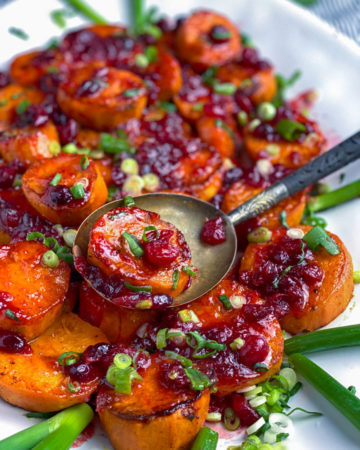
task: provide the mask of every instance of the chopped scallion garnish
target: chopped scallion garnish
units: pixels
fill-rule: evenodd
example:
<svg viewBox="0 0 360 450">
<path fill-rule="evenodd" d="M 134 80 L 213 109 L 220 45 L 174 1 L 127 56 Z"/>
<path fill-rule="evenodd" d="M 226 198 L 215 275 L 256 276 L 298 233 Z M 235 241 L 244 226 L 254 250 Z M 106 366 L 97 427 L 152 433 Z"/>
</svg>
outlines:
<svg viewBox="0 0 360 450">
<path fill-rule="evenodd" d="M 180 277 L 180 273 L 179 270 L 176 269 L 173 273 L 172 278 L 172 282 L 173 282 L 172 286 L 172 290 L 176 290 L 177 289 Z"/>
<path fill-rule="evenodd" d="M 151 293 L 152 291 L 152 287 L 150 286 L 141 286 L 133 285 L 130 283 L 125 281 L 124 284 L 125 287 L 130 290 L 136 292 L 146 292 Z"/>
<path fill-rule="evenodd" d="M 57 173 L 52 179 L 49 184 L 52 186 L 56 186 L 59 182 L 62 177 L 63 176 L 59 173 Z"/>
<path fill-rule="evenodd" d="M 127 232 L 122 232 L 122 237 L 128 242 L 130 250 L 136 257 L 140 257 L 144 255 L 144 251 L 139 242 L 137 238 L 133 235 Z"/>
<path fill-rule="evenodd" d="M 340 253 L 339 247 L 335 241 L 328 235 L 324 229 L 319 226 L 316 226 L 304 235 L 303 239 L 311 250 L 316 250 L 322 246 L 331 256 L 336 255 Z"/>
<path fill-rule="evenodd" d="M 222 303 L 226 310 L 228 310 L 232 309 L 232 305 L 229 299 L 226 295 L 220 295 L 219 297 L 219 301 Z"/>
</svg>

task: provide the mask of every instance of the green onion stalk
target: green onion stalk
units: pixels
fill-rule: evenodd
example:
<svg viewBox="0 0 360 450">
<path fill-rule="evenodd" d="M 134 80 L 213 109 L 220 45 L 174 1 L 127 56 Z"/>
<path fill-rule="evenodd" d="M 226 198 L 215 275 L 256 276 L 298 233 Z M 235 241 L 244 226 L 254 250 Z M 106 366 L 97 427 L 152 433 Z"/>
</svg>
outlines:
<svg viewBox="0 0 360 450">
<path fill-rule="evenodd" d="M 360 399 L 340 383 L 324 370 L 305 356 L 299 353 L 295 353 L 289 356 L 289 361 L 296 371 L 300 374 L 311 384 L 351 422 L 356 428 L 360 430 Z"/>
<path fill-rule="evenodd" d="M 307 205 L 308 210 L 313 213 L 331 208 L 340 204 L 351 200 L 355 198 L 360 196 L 360 179 L 345 186 L 335 190 L 310 198 Z"/>
<path fill-rule="evenodd" d="M 348 326 L 340 327 L 329 329 L 316 331 L 301 335 L 298 335 L 285 340 L 284 347 L 285 354 L 291 355 L 293 353 L 310 353 L 318 351 L 328 350 L 338 348 L 356 346 L 360 346 L 360 325 L 350 325 Z"/>
<path fill-rule="evenodd" d="M 83 0 L 64 0 L 66 4 L 73 8 L 83 16 L 88 19 L 90 19 L 93 23 L 101 25 L 105 25 L 109 22 L 97 12 L 88 4 Z"/>
<path fill-rule="evenodd" d="M 83 403 L 64 410 L 46 420 L 41 422 L 0 441 L 0 450 L 27 450 L 31 449 L 36 450 L 68 450 L 77 437 L 82 431 L 91 421 L 94 415 L 93 411 L 89 405 Z"/>
</svg>

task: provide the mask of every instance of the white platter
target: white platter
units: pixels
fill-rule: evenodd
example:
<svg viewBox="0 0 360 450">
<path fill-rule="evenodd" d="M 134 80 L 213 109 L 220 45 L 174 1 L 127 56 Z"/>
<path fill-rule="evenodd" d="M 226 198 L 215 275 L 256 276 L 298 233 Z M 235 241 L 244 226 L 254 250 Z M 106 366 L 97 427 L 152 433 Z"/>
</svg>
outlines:
<svg viewBox="0 0 360 450">
<path fill-rule="evenodd" d="M 158 5 L 160 10 L 171 15 L 184 14 L 195 8 L 204 7 L 222 12 L 239 25 L 241 30 L 249 34 L 263 55 L 273 62 L 278 72 L 288 76 L 296 69 L 302 69 L 302 76 L 289 95 L 314 87 L 320 95 L 313 112 L 332 144 L 351 135 L 360 128 L 360 48 L 306 11 L 284 0 L 174 0 L 148 1 L 149 5 Z M 324 416 L 317 418 L 299 417 L 295 421 L 295 432 L 286 442 L 289 450 L 354 450 L 360 448 L 360 433 L 308 384 L 304 381 L 304 387 L 291 403 L 309 410 L 322 412 Z M 60 34 L 59 29 L 50 20 L 49 11 L 62 8 L 62 4 L 55 0 L 16 0 L 0 10 L 0 33 L 1 51 L 0 62 L 5 63 L 16 53 L 44 44 L 49 38 Z M 356 270 L 360 270 L 360 198 L 322 214 L 328 223 L 328 229 L 340 236 L 351 252 Z M 354 385 L 360 393 L 360 348 L 355 348 L 314 354 L 310 357 L 346 386 Z M 23 411 L 0 401 L 0 439 L 36 422 L 24 417 Z M 123 0 L 92 1 L 91 4 L 101 13 L 110 20 L 126 22 L 128 18 L 127 1 Z M 357 286 L 354 297 L 346 311 L 328 326 L 334 326 L 360 323 L 360 292 Z M 82 449 L 93 450 L 111 448 L 110 443 L 99 428 L 94 437 L 83 444 Z M 359 161 L 341 171 L 346 174 L 343 185 L 359 177 L 360 165 Z M 29 41 L 23 41 L 9 34 L 7 30 L 12 26 L 25 30 L 30 36 Z M 339 186 L 339 174 L 335 174 L 326 180 L 334 187 Z M 68 23 L 72 28 L 84 23 L 80 18 L 72 18 Z M 225 449 L 231 442 L 222 438 L 217 449 Z M 239 443 L 238 435 L 231 444 Z"/>
</svg>

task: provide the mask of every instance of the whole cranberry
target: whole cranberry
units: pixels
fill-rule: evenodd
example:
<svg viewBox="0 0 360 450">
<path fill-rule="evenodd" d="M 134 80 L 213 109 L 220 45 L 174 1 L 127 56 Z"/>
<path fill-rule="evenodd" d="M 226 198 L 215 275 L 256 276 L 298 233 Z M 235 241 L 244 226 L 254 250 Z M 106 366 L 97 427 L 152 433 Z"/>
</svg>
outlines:
<svg viewBox="0 0 360 450">
<path fill-rule="evenodd" d="M 243 394 L 232 394 L 232 407 L 235 412 L 240 419 L 241 425 L 247 427 L 251 425 L 259 419 L 260 415 L 251 407 L 249 403 L 246 399 Z"/>
<path fill-rule="evenodd" d="M 217 245 L 223 243 L 226 239 L 226 235 L 224 223 L 222 218 L 219 215 L 218 217 L 208 220 L 203 226 L 201 233 L 201 239 L 208 244 L 213 245 Z"/>
<path fill-rule="evenodd" d="M 63 125 L 58 125 L 57 128 L 61 144 L 64 145 L 75 141 L 78 131 L 78 126 L 77 122 L 73 119 L 68 119 L 66 123 Z"/>
<path fill-rule="evenodd" d="M 98 377 L 99 377 L 100 373 L 98 369 L 92 365 L 86 362 L 81 362 L 81 361 L 69 366 L 64 366 L 64 371 L 67 376 L 70 376 L 71 380 L 86 383 L 92 381 Z"/>
<path fill-rule="evenodd" d="M 251 334 L 245 338 L 245 342 L 243 346 L 238 352 L 238 355 L 242 363 L 251 368 L 253 368 L 254 364 L 264 361 L 267 356 L 269 352 L 269 345 L 265 338 L 259 335 Z"/>
<path fill-rule="evenodd" d="M 59 184 L 55 186 L 48 186 L 47 191 L 50 201 L 55 207 L 58 206 L 62 206 L 67 204 L 74 200 L 74 199 L 68 187 L 64 185 Z"/>
<path fill-rule="evenodd" d="M 176 260 L 180 253 L 179 249 L 170 243 L 170 238 L 175 233 L 171 230 L 161 230 L 159 234 L 158 238 L 148 241 L 143 244 L 144 249 L 147 260 L 154 265 L 160 267 L 167 266 Z"/>
</svg>

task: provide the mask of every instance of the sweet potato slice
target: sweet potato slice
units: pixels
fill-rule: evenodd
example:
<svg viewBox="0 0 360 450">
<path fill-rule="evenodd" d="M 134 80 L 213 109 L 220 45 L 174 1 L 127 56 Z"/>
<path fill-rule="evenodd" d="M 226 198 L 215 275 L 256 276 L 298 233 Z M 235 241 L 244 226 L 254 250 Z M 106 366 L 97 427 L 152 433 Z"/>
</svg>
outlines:
<svg viewBox="0 0 360 450">
<path fill-rule="evenodd" d="M 97 410 L 102 424 L 115 450 L 152 450 L 155 446 L 157 450 L 180 449 L 188 449 L 205 420 L 208 410 L 210 395 L 208 390 L 201 392 L 188 390 L 172 390 L 163 385 L 160 381 L 158 356 L 154 356 L 149 367 L 139 372 L 143 378 L 143 382 L 132 386 L 132 391 L 131 395 L 123 394 L 116 394 L 114 390 L 104 384 L 101 388 L 97 398 Z"/>
<path fill-rule="evenodd" d="M 306 204 L 306 191 L 302 191 L 282 201 L 267 211 L 259 215 L 256 219 L 257 226 L 263 226 L 272 229 L 281 226 L 280 217 L 281 211 L 285 211 L 288 225 L 293 226 L 297 225 L 300 223 Z M 232 185 L 226 192 L 224 198 L 222 206 L 223 211 L 227 213 L 239 206 L 262 191 L 264 189 L 251 187 L 243 180 L 239 180 Z"/>
<path fill-rule="evenodd" d="M 300 141 L 299 140 L 291 141 L 281 139 L 275 142 L 269 141 L 265 138 L 257 136 L 257 129 L 251 132 L 247 126 L 244 130 L 244 145 L 247 152 L 251 159 L 255 161 L 260 158 L 263 158 L 265 153 L 267 159 L 273 164 L 280 164 L 288 168 L 296 169 L 309 162 L 325 150 L 326 141 L 319 128 L 316 123 L 309 120 L 302 116 L 297 116 L 296 120 L 303 124 L 311 126 L 314 131 L 307 133 L 306 137 Z M 269 144 L 275 145 L 278 151 L 277 153 L 267 151 Z"/>
<path fill-rule="evenodd" d="M 142 80 L 136 75 L 127 71 L 104 67 L 96 63 L 73 69 L 69 74 L 66 81 L 60 85 L 57 97 L 60 106 L 66 114 L 73 118 L 83 125 L 98 130 L 104 130 L 116 128 L 119 124 L 127 121 L 132 118 L 139 118 L 147 102 L 146 87 Z"/>
<path fill-rule="evenodd" d="M 35 242 L 19 242 L 0 246 L 0 300 L 1 304 L 0 327 L 4 329 L 16 331 L 31 339 L 43 333 L 56 319 L 60 314 L 68 290 L 70 277 L 70 269 L 67 263 L 61 260 L 57 267 L 51 268 L 44 265 L 41 261 L 43 254 L 50 249 L 43 244 Z"/>
<path fill-rule="evenodd" d="M 249 97 L 254 104 L 258 104 L 264 102 L 270 101 L 275 97 L 277 87 L 273 68 L 270 66 L 263 69 L 256 69 L 252 67 L 248 67 L 240 63 L 230 63 L 219 68 L 216 74 L 216 77 L 223 82 L 230 82 L 239 88 L 249 92 Z"/>
<path fill-rule="evenodd" d="M 31 102 L 36 104 L 40 103 L 44 99 L 44 95 L 41 91 L 33 89 L 28 89 L 21 86 L 17 84 L 12 84 L 0 89 L 0 97 L 1 101 L 0 112 L 0 121 L 3 121 L 9 124 L 13 119 L 15 115 L 15 109 L 23 100 L 27 100 Z"/>
<path fill-rule="evenodd" d="M 20 159 L 27 167 L 38 160 L 51 158 L 54 156 L 51 150 L 52 146 L 59 145 L 59 140 L 57 130 L 52 122 L 49 122 L 39 127 L 29 126 L 18 128 L 12 128 L 0 133 L 0 152 L 5 161 L 11 161 L 15 159 Z"/>
<path fill-rule="evenodd" d="M 88 324 L 71 312 L 63 315 L 44 333 L 30 344 L 32 350 L 31 354 L 21 354 L 0 352 L 0 396 L 9 403 L 27 410 L 43 412 L 56 411 L 80 403 L 88 401 L 91 394 L 95 391 L 100 380 L 98 378 L 88 383 L 80 383 L 76 392 L 70 392 L 68 387 L 69 379 L 64 373 L 58 362 L 58 357 L 65 352 L 83 352 L 88 346 L 107 341 L 105 336 L 99 329 Z"/>
<path fill-rule="evenodd" d="M 234 156 L 235 150 L 235 144 L 232 133 L 233 124 L 225 124 L 224 126 L 224 121 L 216 119 L 212 117 L 208 117 L 204 116 L 196 122 L 196 128 L 200 138 L 204 141 L 213 146 L 219 153 L 223 158 L 230 158 Z"/>
<path fill-rule="evenodd" d="M 287 331 L 293 334 L 315 330 L 329 323 L 345 310 L 351 298 L 353 290 L 353 281 L 352 277 L 353 269 L 351 257 L 343 242 L 334 234 L 328 233 L 337 244 L 340 250 L 339 254 L 332 256 L 323 248 L 313 251 L 307 249 L 304 262 L 296 266 L 296 259 L 299 260 L 299 254 L 298 243 L 291 242 L 291 238 L 286 238 L 286 229 L 282 228 L 273 232 L 272 239 L 266 244 L 249 244 L 242 259 L 240 277 L 249 280 L 249 284 L 257 284 L 257 288 L 262 292 L 267 304 L 271 306 L 278 311 L 282 327 Z M 281 270 L 287 265 L 295 265 L 279 283 L 279 289 L 272 288 L 272 282 L 278 275 L 270 269 L 270 264 L 276 269 L 275 261 L 280 253 L 285 259 L 285 264 L 279 266 Z M 263 284 L 261 273 L 265 275 L 264 268 L 268 274 L 267 287 Z M 296 226 L 306 234 L 312 227 L 308 226 Z M 260 277 L 251 280 L 248 276 L 256 272 L 260 273 Z M 271 262 L 264 266 L 264 258 L 270 258 Z M 271 251 L 277 243 L 279 249 Z"/>
<path fill-rule="evenodd" d="M 182 233 L 171 224 L 161 220 L 159 215 L 153 212 L 142 210 L 136 207 L 123 207 L 109 211 L 97 221 L 91 230 L 88 249 L 88 260 L 94 265 L 100 268 L 103 273 L 108 276 L 114 275 L 131 284 L 138 286 L 150 286 L 153 294 L 165 294 L 175 297 L 183 291 L 190 277 L 181 268 L 185 266 L 191 266 L 191 255 Z M 130 247 L 129 240 L 124 237 L 125 232 L 132 240 L 136 238 L 144 252 L 137 257 Z M 156 231 L 148 231 L 148 226 L 155 227 Z M 174 277 L 177 277 L 178 281 L 174 283 Z M 144 233 L 148 242 L 144 241 Z"/>
<path fill-rule="evenodd" d="M 196 66 L 204 67 L 205 66 L 221 65 L 235 59 L 240 55 L 241 47 L 241 41 L 238 30 L 234 24 L 222 15 L 208 10 L 200 10 L 195 12 L 191 15 L 182 23 L 177 32 L 176 41 L 177 55 L 184 61 Z M 223 39 L 216 39 L 217 31 L 220 31 L 227 36 Z"/>
<path fill-rule="evenodd" d="M 106 202 L 107 194 L 107 189 L 104 181 L 96 164 L 89 157 L 78 155 L 67 155 L 63 154 L 50 160 L 46 160 L 31 167 L 26 171 L 23 177 L 22 184 L 23 191 L 30 204 L 43 216 L 54 223 L 60 223 L 64 225 L 78 225 L 94 210 Z M 83 197 L 76 197 L 71 191 L 75 185 L 81 185 L 83 189 Z M 54 177 L 57 177 L 57 182 L 54 181 Z"/>
<path fill-rule="evenodd" d="M 137 330 L 144 324 L 155 320 L 159 312 L 152 310 L 140 310 L 124 308 L 117 306 L 112 303 L 107 301 L 102 297 L 83 280 L 80 289 L 79 302 L 79 314 L 82 319 L 99 328 L 106 335 L 110 342 L 115 343 L 129 343 L 135 335 Z"/>
<path fill-rule="evenodd" d="M 225 350 L 219 351 L 212 356 L 202 359 L 195 359 L 197 366 L 204 372 L 210 368 L 215 372 L 217 380 L 215 385 L 217 389 L 216 395 L 224 396 L 239 389 L 259 383 L 278 371 L 281 365 L 283 348 L 283 339 L 279 323 L 272 315 L 258 314 L 264 302 L 255 291 L 249 289 L 235 281 L 224 280 L 207 294 L 182 308 L 169 312 L 164 318 L 163 325 L 173 330 L 192 331 L 197 331 L 204 337 L 226 345 Z M 188 322 L 182 323 L 178 312 L 182 309 L 192 310 L 200 321 L 195 325 Z M 239 303 L 236 308 L 226 309 L 220 299 L 224 295 L 230 302 Z M 239 337 L 243 340 L 243 347 L 234 350 L 229 347 L 232 342 Z M 257 373 L 255 364 L 263 364 L 264 371 Z M 185 355 L 189 357 L 189 353 L 181 346 Z"/>
</svg>

